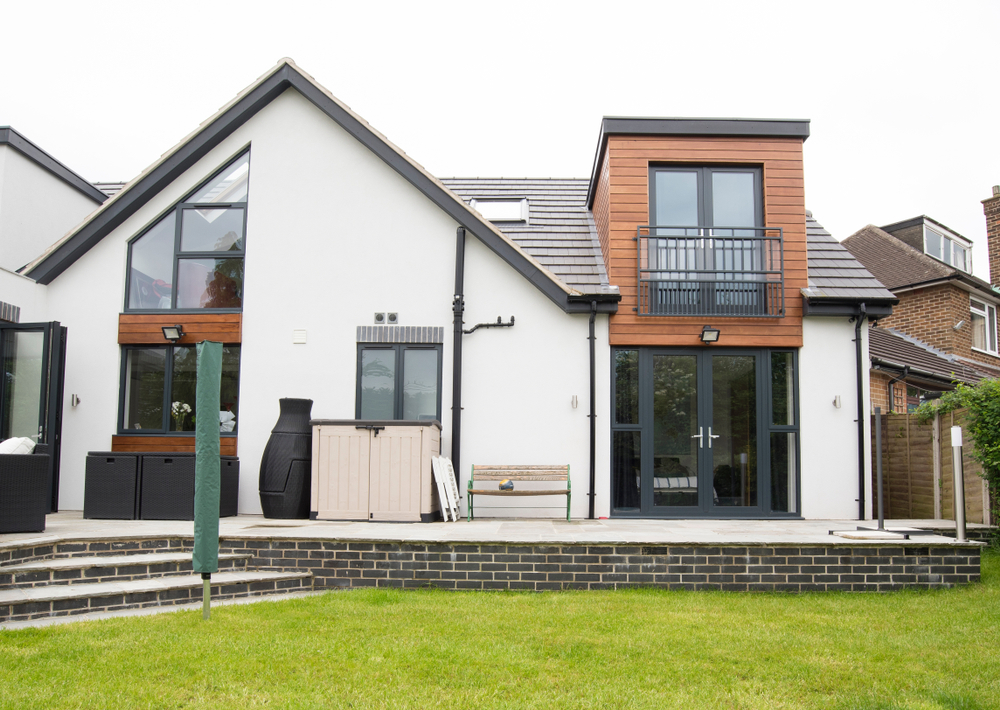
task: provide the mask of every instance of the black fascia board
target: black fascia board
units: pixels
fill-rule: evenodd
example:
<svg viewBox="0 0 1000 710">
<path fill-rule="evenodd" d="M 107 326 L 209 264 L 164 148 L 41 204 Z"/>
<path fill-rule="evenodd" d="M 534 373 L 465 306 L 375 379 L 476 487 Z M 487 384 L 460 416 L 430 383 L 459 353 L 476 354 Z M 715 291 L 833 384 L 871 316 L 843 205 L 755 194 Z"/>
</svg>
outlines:
<svg viewBox="0 0 1000 710">
<path fill-rule="evenodd" d="M 294 68 L 286 64 L 258 85 L 117 199 L 110 207 L 26 274 L 40 283 L 48 284 L 72 263 L 132 215 L 154 195 L 171 183 L 271 101 L 290 87 L 296 90 L 423 193 L 436 205 L 470 232 L 565 311 L 570 312 L 569 294 L 538 269 L 514 247 L 473 215 L 444 189 Z"/>
<path fill-rule="evenodd" d="M 1 126 L 0 131 L 0 145 L 7 145 L 16 150 L 24 156 L 97 203 L 101 204 L 108 199 L 107 195 L 12 128 L 8 126 Z"/>
<path fill-rule="evenodd" d="M 946 276 L 923 281 L 900 285 L 893 288 L 892 291 L 924 288 L 953 281 L 957 281 L 965 284 L 976 291 L 994 298 L 1000 299 L 1000 293 L 989 283 L 970 274 L 968 274 L 957 269 L 953 269 L 953 273 Z"/>
<path fill-rule="evenodd" d="M 870 320 L 875 320 L 890 316 L 892 312 L 892 302 L 886 299 L 809 299 L 803 298 L 803 316 L 857 316 L 859 312 L 859 305 L 863 303 L 866 307 L 866 313 Z"/>
<path fill-rule="evenodd" d="M 962 240 L 971 246 L 974 242 L 949 227 L 938 221 L 925 215 L 924 215 L 893 223 L 880 227 L 882 230 L 891 234 L 895 231 L 911 227 L 930 223 L 934 225 L 938 228 L 947 232 L 949 236 L 953 236 Z"/>
<path fill-rule="evenodd" d="M 694 135 L 728 137 L 736 136 L 751 137 L 787 137 L 807 139 L 810 133 L 810 119 L 671 118 L 604 117 L 602 123 L 588 190 L 587 207 L 592 209 L 599 172 L 606 150 L 607 140 L 610 135 L 645 135 L 690 136 Z"/>
</svg>

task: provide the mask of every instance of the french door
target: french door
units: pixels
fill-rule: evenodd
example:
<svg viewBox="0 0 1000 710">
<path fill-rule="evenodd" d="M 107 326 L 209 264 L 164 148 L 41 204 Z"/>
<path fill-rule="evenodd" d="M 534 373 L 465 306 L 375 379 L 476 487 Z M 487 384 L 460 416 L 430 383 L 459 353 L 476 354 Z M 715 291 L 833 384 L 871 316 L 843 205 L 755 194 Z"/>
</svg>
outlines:
<svg viewBox="0 0 1000 710">
<path fill-rule="evenodd" d="M 615 351 L 615 420 L 613 425 L 612 502 L 614 514 L 648 517 L 763 517 L 794 512 L 797 486 L 796 468 L 793 354 L 754 350 L 671 350 L 637 349 Z M 779 405 L 776 411 L 773 400 L 776 392 Z"/>
<path fill-rule="evenodd" d="M 48 481 L 48 495 L 51 513 L 58 509 L 58 487 L 66 329 L 57 322 L 16 324 L 0 323 L 0 441 L 15 437 L 27 437 L 39 444 L 48 444 L 50 467 Z"/>
</svg>

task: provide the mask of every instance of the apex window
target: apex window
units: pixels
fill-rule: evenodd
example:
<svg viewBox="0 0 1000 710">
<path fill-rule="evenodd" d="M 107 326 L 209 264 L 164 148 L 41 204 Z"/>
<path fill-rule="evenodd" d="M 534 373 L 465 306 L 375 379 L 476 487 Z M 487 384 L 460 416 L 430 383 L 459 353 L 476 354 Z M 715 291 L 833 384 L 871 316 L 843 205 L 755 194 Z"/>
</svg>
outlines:
<svg viewBox="0 0 1000 710">
<path fill-rule="evenodd" d="M 249 165 L 250 155 L 246 152 L 227 165 L 141 234 L 129 243 L 126 311 L 142 311 L 217 309 L 240 310 L 242 306 Z"/>
</svg>

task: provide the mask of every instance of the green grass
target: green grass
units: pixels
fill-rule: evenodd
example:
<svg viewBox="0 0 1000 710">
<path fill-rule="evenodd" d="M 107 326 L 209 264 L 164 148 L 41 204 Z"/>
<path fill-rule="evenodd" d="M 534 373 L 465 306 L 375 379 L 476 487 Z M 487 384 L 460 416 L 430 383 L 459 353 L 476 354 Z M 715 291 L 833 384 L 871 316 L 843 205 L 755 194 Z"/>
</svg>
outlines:
<svg viewBox="0 0 1000 710">
<path fill-rule="evenodd" d="M 469 593 L 380 590 L 337 592 L 299 600 L 214 609 L 208 623 L 196 611 L 0 632 L 0 708 L 368 708 L 372 707 L 537 708 L 816 708 L 894 710 L 903 708 L 977 710 L 1000 707 L 1000 552 L 983 554 L 983 583 L 960 589 L 877 594 L 811 593 L 798 595 L 670 592 L 652 590 L 546 593 Z"/>
</svg>

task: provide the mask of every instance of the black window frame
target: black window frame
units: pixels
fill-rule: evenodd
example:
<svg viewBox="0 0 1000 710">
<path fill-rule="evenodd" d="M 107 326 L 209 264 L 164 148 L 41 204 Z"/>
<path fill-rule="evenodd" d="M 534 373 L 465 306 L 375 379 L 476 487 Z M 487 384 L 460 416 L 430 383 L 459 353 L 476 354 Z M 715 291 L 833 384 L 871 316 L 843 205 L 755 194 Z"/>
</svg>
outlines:
<svg viewBox="0 0 1000 710">
<path fill-rule="evenodd" d="M 658 172 L 695 172 L 698 176 L 698 227 L 751 227 L 760 228 L 764 227 L 764 208 L 763 171 L 762 166 L 755 165 L 707 164 L 696 165 L 672 164 L 650 164 L 648 175 L 649 223 L 651 227 L 676 225 L 662 225 L 657 221 L 655 177 Z M 714 225 L 712 217 L 714 199 L 711 176 L 716 172 L 729 172 L 750 173 L 754 175 L 754 225 Z"/>
<path fill-rule="evenodd" d="M 157 437 L 195 436 L 195 431 L 171 431 L 169 425 L 173 372 L 174 350 L 178 348 L 187 348 L 194 349 L 197 345 L 164 344 L 134 344 L 121 346 L 121 353 L 119 395 L 116 430 L 118 435 Z M 128 353 L 134 350 L 162 350 L 166 352 L 165 359 L 162 425 L 160 429 L 133 429 L 124 427 L 128 370 Z M 238 378 L 242 377 L 242 345 L 239 343 L 223 344 L 225 348 L 240 348 Z M 240 423 L 238 418 L 233 432 L 220 432 L 221 437 L 237 437 Z"/>
<path fill-rule="evenodd" d="M 249 180 L 247 187 L 247 195 L 243 202 L 228 202 L 206 203 L 187 201 L 223 174 L 246 155 L 250 161 L 250 146 L 245 146 L 186 194 L 184 198 L 159 214 L 127 242 L 126 278 L 123 309 L 125 313 L 145 314 L 233 313 L 241 313 L 245 290 L 245 280 L 241 292 L 239 308 L 176 308 L 179 262 L 183 260 L 208 259 L 242 259 L 245 265 L 249 191 Z M 133 246 L 172 214 L 174 218 L 174 239 L 171 272 L 172 276 L 171 307 L 167 309 L 130 308 L 130 299 L 132 288 L 132 258 Z M 237 251 L 181 251 L 183 212 L 190 209 L 225 209 L 239 208 L 243 210 L 242 249 Z"/>
<path fill-rule="evenodd" d="M 362 367 L 362 355 L 365 350 L 393 350 L 396 354 L 396 366 L 394 374 L 394 390 L 393 421 L 402 421 L 403 401 L 403 374 L 404 352 L 408 350 L 433 350 L 437 352 L 438 359 L 437 376 L 436 421 L 441 422 L 442 413 L 443 355 L 443 344 L 425 343 L 357 343 L 356 373 L 356 395 L 355 418 L 362 419 L 362 389 L 361 385 Z"/>
</svg>

